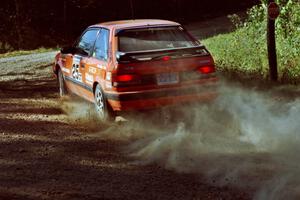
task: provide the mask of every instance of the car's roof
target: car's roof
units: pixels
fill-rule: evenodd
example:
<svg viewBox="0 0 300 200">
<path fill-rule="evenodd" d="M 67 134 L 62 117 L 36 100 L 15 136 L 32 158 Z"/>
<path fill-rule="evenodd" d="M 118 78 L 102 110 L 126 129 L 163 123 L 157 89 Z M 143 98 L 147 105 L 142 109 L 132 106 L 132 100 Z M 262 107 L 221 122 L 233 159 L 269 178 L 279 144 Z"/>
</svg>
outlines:
<svg viewBox="0 0 300 200">
<path fill-rule="evenodd" d="M 150 19 L 137 19 L 135 20 L 128 20 L 116 21 L 106 22 L 94 25 L 91 27 L 104 27 L 110 29 L 114 29 L 112 28 L 119 29 L 124 29 L 137 27 L 152 26 L 177 26 L 181 24 L 175 22 L 166 20 Z"/>
</svg>

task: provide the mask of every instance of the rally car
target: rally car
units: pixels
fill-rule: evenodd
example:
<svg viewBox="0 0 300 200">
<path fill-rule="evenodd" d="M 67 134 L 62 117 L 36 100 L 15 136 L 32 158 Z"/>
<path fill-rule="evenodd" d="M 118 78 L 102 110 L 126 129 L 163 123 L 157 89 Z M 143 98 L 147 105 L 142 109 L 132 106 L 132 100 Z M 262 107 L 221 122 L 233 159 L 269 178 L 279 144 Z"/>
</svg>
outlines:
<svg viewBox="0 0 300 200">
<path fill-rule="evenodd" d="M 170 105 L 212 100 L 217 96 L 216 89 L 217 80 L 213 58 L 207 49 L 178 23 L 164 20 L 128 20 L 108 22 L 94 25 L 87 28 L 79 38 L 72 46 L 63 48 L 56 56 L 53 70 L 58 79 L 60 95 L 63 96 L 69 93 L 75 94 L 87 100 L 95 103 L 96 110 L 100 119 L 105 120 L 113 118 L 118 111 L 141 110 L 157 108 Z"/>
</svg>

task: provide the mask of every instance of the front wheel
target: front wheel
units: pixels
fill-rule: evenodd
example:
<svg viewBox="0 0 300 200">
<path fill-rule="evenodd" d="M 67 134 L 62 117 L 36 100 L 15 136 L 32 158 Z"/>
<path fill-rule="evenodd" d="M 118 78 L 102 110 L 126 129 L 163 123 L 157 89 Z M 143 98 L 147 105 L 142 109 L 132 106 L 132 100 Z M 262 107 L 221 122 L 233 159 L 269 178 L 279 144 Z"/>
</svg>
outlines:
<svg viewBox="0 0 300 200">
<path fill-rule="evenodd" d="M 61 70 L 58 70 L 58 77 L 59 91 L 60 97 L 62 97 L 66 96 L 68 92 L 67 91 L 64 80 L 63 75 Z"/>
<path fill-rule="evenodd" d="M 94 96 L 95 100 L 95 104 L 97 115 L 98 118 L 102 121 L 113 121 L 115 118 L 115 114 L 111 107 L 109 106 L 104 94 L 100 86 L 101 85 L 97 85 L 96 87 Z"/>
</svg>

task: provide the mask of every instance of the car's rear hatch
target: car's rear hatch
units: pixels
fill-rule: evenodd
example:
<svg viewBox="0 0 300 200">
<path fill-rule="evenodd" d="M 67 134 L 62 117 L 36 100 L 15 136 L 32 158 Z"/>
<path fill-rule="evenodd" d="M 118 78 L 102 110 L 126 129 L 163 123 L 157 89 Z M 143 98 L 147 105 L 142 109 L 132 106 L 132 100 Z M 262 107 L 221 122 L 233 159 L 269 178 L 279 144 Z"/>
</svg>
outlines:
<svg viewBox="0 0 300 200">
<path fill-rule="evenodd" d="M 209 79 L 215 79 L 215 71 L 214 62 L 210 54 L 205 47 L 195 40 L 180 27 L 172 27 L 175 31 L 168 27 L 167 32 L 160 27 L 160 32 L 155 29 L 155 30 L 163 35 L 163 36 L 154 33 L 156 42 L 153 38 L 145 38 L 145 32 L 142 39 L 138 34 L 133 36 L 125 33 L 126 38 L 125 42 L 120 39 L 119 46 L 119 51 L 117 54 L 117 58 L 118 66 L 112 77 L 113 87 L 120 91 L 144 90 L 148 89 L 174 87 L 181 87 L 187 85 L 201 84 L 205 82 Z M 145 31 L 154 31 L 151 29 Z"/>
</svg>

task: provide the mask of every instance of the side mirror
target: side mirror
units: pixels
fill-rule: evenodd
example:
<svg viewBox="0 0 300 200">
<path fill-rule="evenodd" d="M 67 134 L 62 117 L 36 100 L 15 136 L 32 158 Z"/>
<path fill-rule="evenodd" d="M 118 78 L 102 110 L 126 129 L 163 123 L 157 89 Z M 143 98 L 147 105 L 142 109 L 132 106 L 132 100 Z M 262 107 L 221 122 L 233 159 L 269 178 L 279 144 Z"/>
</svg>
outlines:
<svg viewBox="0 0 300 200">
<path fill-rule="evenodd" d="M 70 47 L 64 47 L 61 49 L 61 53 L 64 54 L 70 54 L 74 55 L 75 54 L 79 54 L 84 56 L 88 56 L 89 54 L 89 53 L 85 51 L 80 48 L 79 48 L 72 46 Z"/>
</svg>

